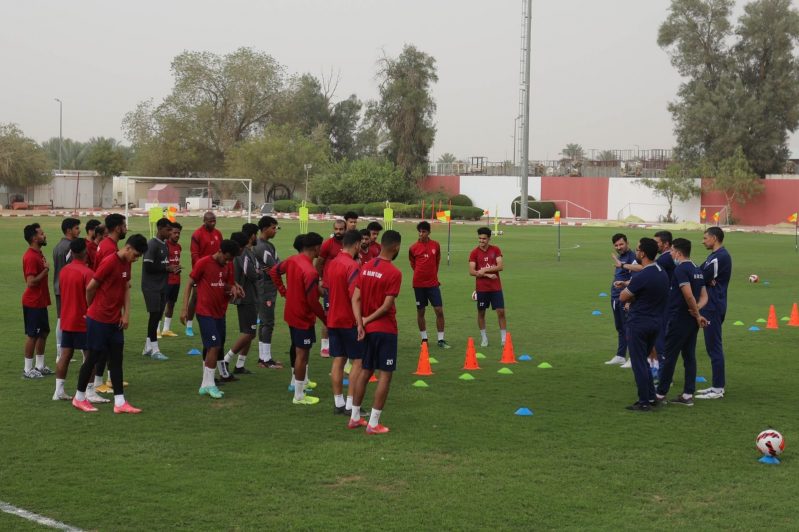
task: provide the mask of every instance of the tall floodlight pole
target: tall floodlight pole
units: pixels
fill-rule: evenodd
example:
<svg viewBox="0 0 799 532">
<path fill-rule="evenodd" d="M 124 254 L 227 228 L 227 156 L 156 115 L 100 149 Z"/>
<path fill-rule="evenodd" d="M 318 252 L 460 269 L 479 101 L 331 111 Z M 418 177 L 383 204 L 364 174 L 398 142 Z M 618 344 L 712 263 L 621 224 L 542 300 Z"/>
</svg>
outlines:
<svg viewBox="0 0 799 532">
<path fill-rule="evenodd" d="M 305 183 L 305 201 L 307 201 L 308 197 L 308 179 L 309 181 L 308 173 L 311 168 L 312 168 L 312 164 L 308 163 L 307 163 L 303 165 L 305 172 L 306 176 Z"/>
<path fill-rule="evenodd" d="M 530 105 L 530 89 L 531 39 L 531 20 L 532 0 L 523 0 L 522 47 L 522 68 L 521 91 L 522 102 L 520 102 L 522 108 L 521 117 L 522 138 L 521 155 L 521 170 L 520 175 L 521 179 L 520 210 L 519 215 L 522 220 L 528 220 L 528 182 L 529 171 L 528 167 L 529 155 L 529 127 Z"/>
<path fill-rule="evenodd" d="M 521 117 L 521 114 L 514 119 L 513 145 L 513 169 L 514 175 L 518 175 L 516 167 L 517 165 L 517 139 L 518 125 L 518 121 Z"/>
<path fill-rule="evenodd" d="M 62 112 L 63 107 L 62 102 L 59 98 L 54 98 L 59 104 L 59 173 L 63 172 L 62 171 L 62 145 L 63 141 L 62 128 L 63 121 L 62 120 L 63 113 Z"/>
</svg>

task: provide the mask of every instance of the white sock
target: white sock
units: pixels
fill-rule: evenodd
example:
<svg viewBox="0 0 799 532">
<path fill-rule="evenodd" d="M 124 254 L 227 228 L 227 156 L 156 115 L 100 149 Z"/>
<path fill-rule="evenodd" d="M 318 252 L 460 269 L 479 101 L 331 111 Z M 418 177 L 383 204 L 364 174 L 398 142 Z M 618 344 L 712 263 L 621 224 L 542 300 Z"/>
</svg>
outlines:
<svg viewBox="0 0 799 532">
<path fill-rule="evenodd" d="M 420 331 L 420 335 L 422 340 L 426 340 L 428 339 L 427 332 L 425 329 L 424 331 Z"/>
<path fill-rule="evenodd" d="M 164 320 L 163 329 L 161 330 L 165 331 L 169 331 L 171 326 L 171 322 L 172 318 L 170 317 L 165 317 Z"/>
<path fill-rule="evenodd" d="M 111 382 L 111 374 L 110 367 L 107 371 L 107 375 L 106 382 L 110 384 Z"/>
<path fill-rule="evenodd" d="M 237 368 L 243 368 L 245 365 L 247 357 L 247 355 L 238 354 L 237 359 L 235 366 Z"/>
<path fill-rule="evenodd" d="M 124 394 L 119 394 L 121 395 L 114 395 L 114 405 L 117 407 L 121 407 L 126 403 Z"/>
<path fill-rule="evenodd" d="M 98 376 L 95 376 L 94 381 L 94 386 L 97 387 L 102 386 L 103 384 L 103 379 L 102 375 Z"/>
<path fill-rule="evenodd" d="M 229 364 L 233 358 L 236 354 L 231 350 L 229 350 L 224 357 L 224 361 Z"/>
<path fill-rule="evenodd" d="M 215 386 L 214 378 L 215 372 L 215 368 L 209 368 L 203 365 L 203 372 L 202 387 L 211 387 Z"/>
<path fill-rule="evenodd" d="M 334 401 L 336 408 L 345 406 L 345 403 L 343 394 L 337 394 L 339 395 L 334 395 Z"/>
<path fill-rule="evenodd" d="M 266 362 L 272 360 L 271 347 L 271 343 L 264 343 L 263 346 L 264 346 L 264 350 L 263 357 L 260 358 Z"/>
<path fill-rule="evenodd" d="M 480 329 L 481 339 L 487 341 L 487 333 L 485 329 Z"/>
<path fill-rule="evenodd" d="M 352 410 L 353 407 L 352 406 L 353 397 L 350 395 L 349 394 L 346 398 L 345 409 L 350 410 Z"/>
<path fill-rule="evenodd" d="M 689 394 L 683 393 L 682 396 L 683 399 L 691 399 L 693 396 L 693 394 Z"/>
<path fill-rule="evenodd" d="M 25 373 L 29 372 L 33 369 L 34 365 L 34 359 L 32 358 L 24 358 L 24 363 Z"/>
<path fill-rule="evenodd" d="M 360 412 L 360 406 L 352 405 L 351 411 L 352 410 L 351 416 L 351 420 L 356 422 L 359 421 L 361 417 Z"/>
<path fill-rule="evenodd" d="M 37 369 L 42 369 L 45 365 L 44 361 L 45 357 L 42 353 L 42 355 L 35 355 L 35 365 Z"/>
<path fill-rule="evenodd" d="M 64 393 L 64 384 L 65 380 L 56 378 L 55 383 L 56 381 L 56 386 L 55 393 L 58 394 Z"/>
<path fill-rule="evenodd" d="M 298 401 L 302 400 L 305 396 L 304 389 L 305 383 L 303 382 L 297 382 L 295 385 L 294 395 L 294 399 Z"/>
<path fill-rule="evenodd" d="M 152 340 L 150 343 L 150 347 L 153 353 L 157 353 L 160 352 L 160 348 L 159 348 L 157 340 L 153 342 Z"/>
<path fill-rule="evenodd" d="M 303 382 L 304 385 L 307 385 L 310 380 L 309 375 L 309 368 L 310 367 L 306 366 L 306 372 L 305 370 L 306 375 Z"/>
<path fill-rule="evenodd" d="M 192 320 L 187 320 L 186 323 L 186 328 L 192 328 Z"/>
<path fill-rule="evenodd" d="M 81 402 L 85 400 L 86 400 L 85 392 L 76 391 L 75 398 L 77 401 Z"/>
<path fill-rule="evenodd" d="M 501 342 L 504 344 L 506 341 L 507 331 L 503 329 L 500 331 L 501 337 Z"/>
<path fill-rule="evenodd" d="M 382 410 L 377 410 L 379 409 L 372 408 L 369 422 L 369 426 L 374 427 L 372 428 L 376 427 L 379 423 L 379 419 L 382 412 Z"/>
<path fill-rule="evenodd" d="M 157 334 L 159 330 L 160 332 L 161 330 L 161 321 L 160 319 L 157 325 L 156 332 Z"/>
<path fill-rule="evenodd" d="M 329 349 L 329 339 L 327 339 L 323 338 L 321 341 L 321 348 L 322 350 Z"/>
<path fill-rule="evenodd" d="M 296 384 L 296 380 L 294 374 L 292 373 L 290 385 L 293 386 L 297 385 Z"/>
<path fill-rule="evenodd" d="M 217 370 L 218 370 L 221 377 L 225 378 L 229 376 L 229 374 L 227 370 L 227 368 L 224 361 L 219 361 L 221 362 L 217 362 Z"/>
<path fill-rule="evenodd" d="M 443 331 L 439 331 L 437 334 L 438 338 L 438 341 L 443 341 L 444 339 L 444 333 Z"/>
</svg>

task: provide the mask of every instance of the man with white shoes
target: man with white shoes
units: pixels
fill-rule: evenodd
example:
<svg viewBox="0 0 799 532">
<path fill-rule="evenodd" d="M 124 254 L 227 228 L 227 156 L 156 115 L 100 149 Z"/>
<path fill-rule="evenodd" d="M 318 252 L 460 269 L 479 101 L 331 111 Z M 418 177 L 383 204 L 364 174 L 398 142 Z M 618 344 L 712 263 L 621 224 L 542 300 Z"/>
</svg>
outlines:
<svg viewBox="0 0 799 532">
<path fill-rule="evenodd" d="M 620 294 L 624 287 L 623 283 L 629 282 L 632 272 L 630 265 L 636 265 L 635 253 L 629 247 L 626 235 L 619 233 L 612 235 L 612 243 L 616 253 L 611 255 L 615 266 L 614 277 L 611 287 L 611 306 L 614 318 L 614 323 L 617 333 L 617 350 L 615 355 L 604 364 L 609 365 L 619 365 L 623 368 L 631 368 L 630 361 L 626 358 L 627 352 L 627 342 L 625 328 L 626 317 L 627 311 L 624 304 L 619 301 Z"/>
<path fill-rule="evenodd" d="M 38 222 L 24 227 L 24 237 L 29 246 L 23 257 L 23 273 L 26 287 L 22 297 L 23 316 L 26 339 L 24 347 L 24 364 L 23 379 L 37 379 L 53 372 L 44 363 L 44 350 L 50 330 L 48 312 L 47 308 L 51 303 L 48 281 L 49 267 L 41 249 L 46 243 L 46 236 Z"/>
<path fill-rule="evenodd" d="M 486 310 L 490 307 L 494 309 L 497 315 L 500 331 L 501 345 L 505 346 L 506 336 L 506 320 L 504 299 L 500 277 L 500 273 L 504 268 L 502 252 L 499 248 L 490 244 L 491 230 L 487 227 L 481 227 L 477 229 L 478 239 L 478 246 L 471 251 L 469 258 L 469 274 L 476 278 L 477 321 L 481 336 L 481 347 L 488 347 L 488 339 L 486 331 L 485 318 Z"/>
<path fill-rule="evenodd" d="M 142 259 L 141 288 L 148 315 L 147 335 L 142 355 L 147 356 L 156 361 L 165 361 L 169 358 L 160 351 L 157 337 L 158 327 L 166 305 L 168 276 L 176 270 L 169 260 L 169 254 L 166 242 L 169 238 L 171 231 L 171 225 L 168 219 L 162 217 L 156 224 L 156 236 L 149 240 L 146 251 Z"/>
</svg>

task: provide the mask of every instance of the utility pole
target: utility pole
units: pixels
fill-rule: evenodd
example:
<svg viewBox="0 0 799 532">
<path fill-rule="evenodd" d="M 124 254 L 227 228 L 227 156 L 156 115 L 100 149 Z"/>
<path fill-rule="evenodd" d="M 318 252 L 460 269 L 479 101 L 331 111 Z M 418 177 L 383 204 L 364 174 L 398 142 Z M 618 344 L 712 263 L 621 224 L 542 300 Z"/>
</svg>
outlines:
<svg viewBox="0 0 799 532">
<path fill-rule="evenodd" d="M 62 126 L 63 122 L 62 118 L 63 114 L 62 112 L 63 108 L 62 101 L 58 98 L 54 98 L 59 104 L 59 165 L 59 173 L 62 173 L 62 151 L 63 153 L 62 147 L 63 141 Z"/>
<path fill-rule="evenodd" d="M 522 0 L 523 5 L 522 22 L 522 33 L 521 82 L 520 97 L 522 138 L 521 155 L 521 169 L 520 176 L 521 180 L 520 209 L 519 215 L 522 220 L 528 220 L 528 181 L 529 171 L 528 167 L 529 155 L 529 127 L 530 105 L 530 75 L 531 53 L 531 20 L 532 0 Z"/>
<path fill-rule="evenodd" d="M 307 203 L 308 195 L 308 183 L 309 179 L 308 174 L 309 170 L 312 168 L 312 164 L 308 163 L 307 163 L 303 165 L 305 172 L 306 176 L 305 185 L 305 200 Z"/>
</svg>

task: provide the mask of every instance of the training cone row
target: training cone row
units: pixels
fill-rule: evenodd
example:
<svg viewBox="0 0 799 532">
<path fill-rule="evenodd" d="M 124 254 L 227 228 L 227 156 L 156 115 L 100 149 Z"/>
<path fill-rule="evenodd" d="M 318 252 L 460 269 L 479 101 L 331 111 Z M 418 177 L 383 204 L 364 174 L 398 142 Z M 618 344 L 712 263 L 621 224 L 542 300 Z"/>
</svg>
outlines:
<svg viewBox="0 0 799 532">
<path fill-rule="evenodd" d="M 513 364 L 517 363 L 513 346 L 511 334 L 508 332 L 506 335 L 506 341 L 503 349 L 502 356 L 500 363 L 505 364 Z"/>
<path fill-rule="evenodd" d="M 778 323 L 775 309 L 774 304 L 770 305 L 767 321 L 766 329 L 778 329 Z"/>
<path fill-rule="evenodd" d="M 794 303 L 792 309 L 790 318 L 788 322 L 789 326 L 799 327 L 799 309 L 796 302 Z"/>
<path fill-rule="evenodd" d="M 416 372 L 414 372 L 415 375 L 426 376 L 433 375 L 431 367 L 428 346 L 427 342 L 422 342 L 420 352 L 417 368 Z"/>
<path fill-rule="evenodd" d="M 477 370 L 481 369 L 477 361 L 476 353 L 473 338 L 469 337 L 467 341 L 466 353 L 465 358 L 463 369 L 468 370 Z"/>
</svg>

